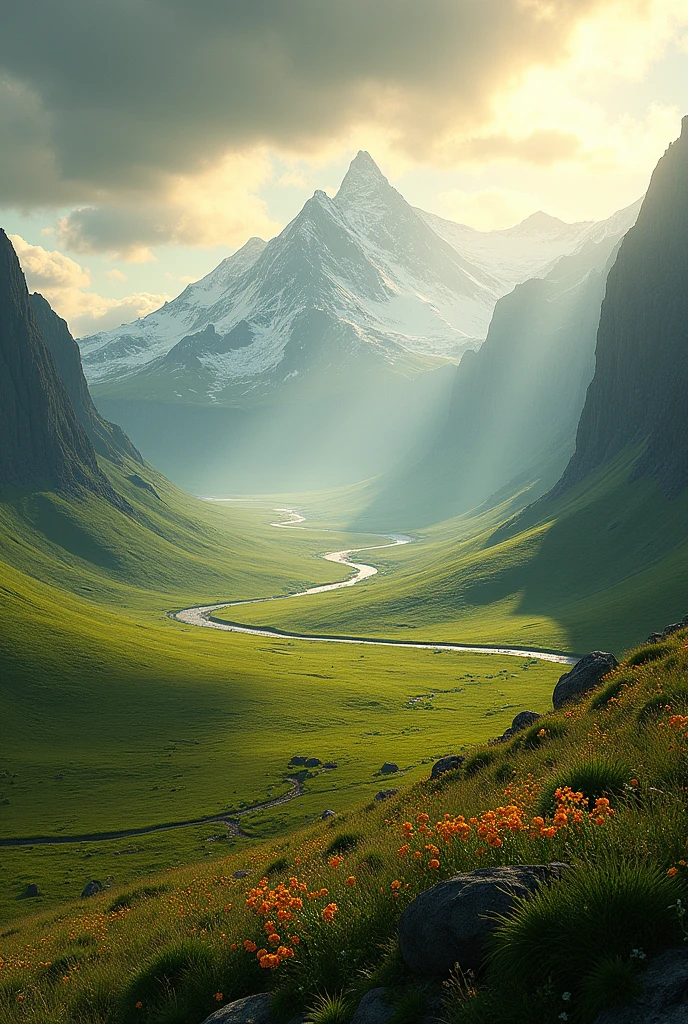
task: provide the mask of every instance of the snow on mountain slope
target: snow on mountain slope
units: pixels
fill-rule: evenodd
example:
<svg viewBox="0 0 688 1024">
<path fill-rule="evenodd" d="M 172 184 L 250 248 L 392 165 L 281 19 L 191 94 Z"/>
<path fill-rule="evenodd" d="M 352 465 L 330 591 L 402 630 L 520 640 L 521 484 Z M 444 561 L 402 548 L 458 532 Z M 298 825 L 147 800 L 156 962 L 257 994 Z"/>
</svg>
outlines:
<svg viewBox="0 0 688 1024">
<path fill-rule="evenodd" d="M 421 210 L 416 210 L 430 227 L 473 263 L 488 270 L 500 281 L 501 289 L 500 296 L 527 279 L 544 276 L 556 260 L 579 250 L 589 241 L 600 242 L 607 237 L 629 230 L 635 222 L 642 200 L 638 201 L 601 222 L 590 221 L 568 224 L 541 211 L 530 216 L 514 227 L 498 231 L 483 232 Z"/>
<path fill-rule="evenodd" d="M 351 164 L 336 196 L 332 199 L 319 189 L 279 235 L 268 242 L 255 238 L 160 309 L 131 324 L 80 340 L 84 369 L 90 383 L 118 384 L 143 374 L 150 385 L 159 375 L 171 374 L 195 394 L 197 386 L 214 402 L 226 386 L 268 376 L 277 384 L 287 373 L 307 372 L 308 366 L 286 371 L 285 353 L 295 332 L 308 323 L 311 331 L 338 324 L 341 330 L 323 332 L 319 364 L 334 366 L 363 343 L 371 354 L 391 365 L 402 363 L 411 355 L 459 358 L 466 350 L 480 348 L 497 300 L 519 282 L 542 271 L 561 255 L 574 251 L 593 230 L 604 231 L 603 224 L 568 225 L 539 213 L 506 232 L 481 233 L 412 208 L 385 178 L 368 153 L 360 152 Z M 318 338 L 312 337 L 303 351 L 316 352 Z M 327 318 L 309 317 L 309 311 L 323 311 Z M 338 341 L 328 356 L 327 345 L 335 335 Z"/>
</svg>

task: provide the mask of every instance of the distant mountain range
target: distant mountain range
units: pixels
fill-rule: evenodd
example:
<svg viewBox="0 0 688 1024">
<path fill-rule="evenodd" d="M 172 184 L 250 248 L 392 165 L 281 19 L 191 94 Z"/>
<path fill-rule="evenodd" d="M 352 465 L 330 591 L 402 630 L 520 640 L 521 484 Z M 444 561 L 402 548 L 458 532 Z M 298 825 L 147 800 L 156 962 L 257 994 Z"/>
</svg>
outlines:
<svg viewBox="0 0 688 1024">
<path fill-rule="evenodd" d="M 312 309 L 324 312 L 356 342 L 363 340 L 389 361 L 403 361 L 406 353 L 457 358 L 468 349 L 477 349 L 484 338 L 497 300 L 525 279 L 539 275 L 560 257 L 629 227 L 635 219 L 637 205 L 605 221 L 568 224 L 539 212 L 510 230 L 483 233 L 412 208 L 384 177 L 368 153 L 360 152 L 352 163 L 334 199 L 318 190 L 281 234 L 269 242 L 253 238 L 199 282 L 189 285 L 178 298 L 134 323 L 80 340 L 84 364 L 90 383 L 119 380 L 145 371 L 149 381 L 170 372 L 194 375 L 209 399 L 221 402 L 225 386 L 238 381 L 250 386 L 257 377 L 268 375 L 276 382 L 307 369 L 290 359 L 290 343 Z"/>
<path fill-rule="evenodd" d="M 388 182 L 369 155 L 361 151 L 353 161 L 334 199 L 318 190 L 281 234 L 267 243 L 256 237 L 161 309 L 134 323 L 80 340 L 84 367 L 100 411 L 126 429 L 149 460 L 186 488 L 203 493 L 304 489 L 348 483 L 379 474 L 419 445 L 427 444 L 446 415 L 455 364 L 465 353 L 481 348 L 497 301 L 526 277 L 545 276 L 558 259 L 616 237 L 634 222 L 637 206 L 604 221 L 569 225 L 540 212 L 509 231 L 479 232 L 412 208 Z"/>
</svg>

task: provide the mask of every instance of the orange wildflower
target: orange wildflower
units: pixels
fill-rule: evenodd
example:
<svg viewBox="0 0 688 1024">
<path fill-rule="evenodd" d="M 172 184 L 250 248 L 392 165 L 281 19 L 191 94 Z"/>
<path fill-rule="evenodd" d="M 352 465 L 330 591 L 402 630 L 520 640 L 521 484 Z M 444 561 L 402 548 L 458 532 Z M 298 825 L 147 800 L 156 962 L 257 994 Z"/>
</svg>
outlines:
<svg viewBox="0 0 688 1024">
<path fill-rule="evenodd" d="M 355 886 L 356 884 L 356 878 L 353 876 L 349 876 L 346 880 L 345 884 L 349 887 Z"/>
<path fill-rule="evenodd" d="M 246 951 L 251 952 L 255 952 L 257 948 L 256 943 L 250 940 L 245 940 L 243 944 Z"/>
</svg>

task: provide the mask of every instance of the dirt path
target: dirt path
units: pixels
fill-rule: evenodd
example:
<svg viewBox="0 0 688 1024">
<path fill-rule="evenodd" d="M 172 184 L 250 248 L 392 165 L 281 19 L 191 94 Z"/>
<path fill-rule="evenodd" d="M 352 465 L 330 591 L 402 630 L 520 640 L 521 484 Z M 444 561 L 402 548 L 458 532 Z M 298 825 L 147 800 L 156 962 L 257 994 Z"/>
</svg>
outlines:
<svg viewBox="0 0 688 1024">
<path fill-rule="evenodd" d="M 286 793 L 274 799 L 235 811 L 196 819 L 158 824 L 131 829 L 106 832 L 64 836 L 40 836 L 20 838 L 0 838 L 0 847 L 14 847 L 38 845 L 53 845 L 84 842 L 95 842 L 119 839 L 123 839 L 198 825 L 213 823 L 222 823 L 227 827 L 229 835 L 237 836 L 242 834 L 238 819 L 252 812 L 273 808 L 303 795 L 303 786 L 298 778 L 289 776 L 287 780 L 291 783 L 291 789 Z"/>
</svg>

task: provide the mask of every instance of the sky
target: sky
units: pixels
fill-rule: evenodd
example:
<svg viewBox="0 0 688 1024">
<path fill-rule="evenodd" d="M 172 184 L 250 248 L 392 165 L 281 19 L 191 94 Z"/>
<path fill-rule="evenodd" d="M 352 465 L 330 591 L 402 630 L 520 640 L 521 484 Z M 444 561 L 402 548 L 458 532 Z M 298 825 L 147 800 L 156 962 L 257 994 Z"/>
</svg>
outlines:
<svg viewBox="0 0 688 1024">
<path fill-rule="evenodd" d="M 0 223 L 11 236 L 32 290 L 40 290 L 80 337 L 150 313 L 255 235 L 271 238 L 292 218 L 317 187 L 333 194 L 357 150 L 367 149 L 393 185 L 414 205 L 485 231 L 509 227 L 540 208 L 567 221 L 601 219 L 641 197 L 658 158 L 680 131 L 680 118 L 688 112 L 688 0 L 372 0 L 43 0 L 3 6 L 0 52 Z"/>
</svg>

